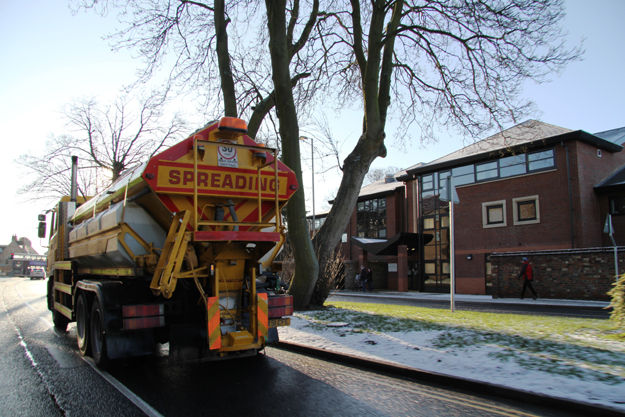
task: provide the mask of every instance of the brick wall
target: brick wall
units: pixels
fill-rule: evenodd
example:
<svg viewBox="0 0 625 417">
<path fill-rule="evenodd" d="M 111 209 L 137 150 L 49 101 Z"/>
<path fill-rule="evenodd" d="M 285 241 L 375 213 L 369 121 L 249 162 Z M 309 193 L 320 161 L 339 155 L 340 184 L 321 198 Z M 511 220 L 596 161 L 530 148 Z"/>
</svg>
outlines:
<svg viewBox="0 0 625 417">
<path fill-rule="evenodd" d="M 517 280 L 522 264 L 522 258 L 527 257 L 534 270 L 534 279 L 533 286 L 541 298 L 609 301 L 610 297 L 606 293 L 611 289 L 615 279 L 613 248 L 589 248 L 581 249 L 503 253 L 495 253 L 491 255 L 493 283 L 493 298 L 515 298 L 521 296 L 522 282 Z M 618 247 L 618 254 L 619 270 L 621 274 L 625 271 L 625 247 Z"/>
<path fill-rule="evenodd" d="M 350 290 L 358 290 L 358 284 L 355 278 L 360 272 L 360 265 L 358 260 L 344 260 L 345 270 L 345 289 Z"/>
<path fill-rule="evenodd" d="M 473 251 L 484 250 L 489 252 L 502 251 L 513 251 L 521 248 L 533 250 L 542 249 L 571 248 L 566 169 L 559 168 L 555 170 L 500 180 L 457 187 L 460 203 L 455 206 L 456 251 Z M 520 225 L 513 225 L 513 199 L 538 195 L 540 210 L 540 223 Z M 505 201 L 506 226 L 490 228 L 484 228 L 482 220 L 482 203 Z"/>
<path fill-rule="evenodd" d="M 612 153 L 602 149 L 599 157 L 598 148 L 590 144 L 575 141 L 566 143 L 570 149 L 572 170 L 571 174 L 574 185 L 574 199 L 579 205 L 580 217 L 575 221 L 579 221 L 582 229 L 579 234 L 580 240 L 578 247 L 593 247 L 602 245 L 602 227 L 605 220 L 605 215 L 601 215 L 599 199 L 593 187 L 612 175 L 621 168 L 625 162 L 625 152 Z"/>
</svg>

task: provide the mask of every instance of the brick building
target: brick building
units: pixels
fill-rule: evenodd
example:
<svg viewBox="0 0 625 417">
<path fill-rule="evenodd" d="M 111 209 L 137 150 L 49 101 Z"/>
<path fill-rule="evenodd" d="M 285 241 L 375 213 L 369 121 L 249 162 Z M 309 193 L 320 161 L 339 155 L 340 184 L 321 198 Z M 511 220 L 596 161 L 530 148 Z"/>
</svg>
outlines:
<svg viewBox="0 0 625 417">
<path fill-rule="evenodd" d="M 10 258 L 12 254 L 29 255 L 34 255 L 33 259 L 40 260 L 39 257 L 45 260 L 45 256 L 34 256 L 38 255 L 37 251 L 33 248 L 30 239 L 23 237 L 18 239 L 17 235 L 13 235 L 10 243 L 6 245 L 0 245 L 0 272 L 6 275 L 10 275 L 14 274 L 14 271 L 19 271 L 23 272 L 29 266 L 29 262 L 24 262 L 21 258 L 16 260 Z"/>
<path fill-rule="evenodd" d="M 371 268 L 373 273 L 373 287 L 378 289 L 383 288 L 401 290 L 406 283 L 400 285 L 399 280 L 403 268 L 408 268 L 403 272 L 408 278 L 408 289 L 413 289 L 410 284 L 414 271 L 416 275 L 419 254 L 416 236 L 407 232 L 408 226 L 406 213 L 409 207 L 405 197 L 405 184 L 396 180 L 396 176 L 388 175 L 383 179 L 362 188 L 348 225 L 342 237 L 341 250 L 345 258 L 346 272 L 345 287 L 352 289 L 356 287 L 355 277 L 363 264 Z M 322 225 L 328 212 L 316 213 L 315 221 L 317 230 Z M 398 254 L 398 247 L 408 246 L 403 253 Z"/>
<path fill-rule="evenodd" d="M 519 282 L 512 283 L 510 273 L 519 269 L 521 257 L 529 254 L 538 258 L 553 282 L 543 281 L 545 291 L 557 298 L 601 299 L 614 274 L 614 265 L 606 260 L 613 245 L 611 238 L 603 230 L 607 215 L 611 213 L 617 245 L 625 245 L 625 151 L 625 128 L 591 134 L 530 120 L 426 164 L 420 164 L 363 188 L 341 243 L 346 262 L 346 288 L 355 288 L 354 278 L 362 264 L 370 265 L 374 274 L 374 288 L 434 292 L 450 292 L 450 204 L 440 200 L 447 177 L 451 177 L 460 201 L 454 207 L 456 294 L 491 294 L 495 297 L 510 297 Z M 571 285 L 570 279 L 580 279 L 576 265 L 585 270 L 598 267 L 601 276 L 593 278 L 594 293 L 558 291 L 557 287 L 581 288 L 585 285 Z M 394 240 L 406 244 L 373 254 L 383 243 Z M 326 212 L 317 214 L 317 228 L 324 223 Z M 625 271 L 625 262 L 621 262 L 620 273 Z M 565 263 L 572 266 L 560 271 Z M 409 234 L 411 239 L 401 241 Z"/>
<path fill-rule="evenodd" d="M 450 227 L 449 204 L 439 198 L 447 177 L 451 177 L 460 200 L 454 207 L 456 294 L 491 294 L 493 289 L 491 254 L 505 252 L 548 251 L 611 246 L 602 232 L 607 212 L 617 215 L 625 212 L 625 188 L 621 184 L 625 159 L 622 145 L 625 140 L 625 129 L 590 134 L 580 130 L 576 131 L 530 120 L 420 167 L 412 168 L 398 178 L 407 184 L 407 200 L 413 204 L 408 212 L 409 230 L 424 233 L 434 233 L 434 241 L 422 246 L 420 271 L 422 283 L 421 290 L 448 292 L 450 279 Z M 621 242 L 625 242 L 625 222 L 615 216 L 615 223 Z"/>
</svg>

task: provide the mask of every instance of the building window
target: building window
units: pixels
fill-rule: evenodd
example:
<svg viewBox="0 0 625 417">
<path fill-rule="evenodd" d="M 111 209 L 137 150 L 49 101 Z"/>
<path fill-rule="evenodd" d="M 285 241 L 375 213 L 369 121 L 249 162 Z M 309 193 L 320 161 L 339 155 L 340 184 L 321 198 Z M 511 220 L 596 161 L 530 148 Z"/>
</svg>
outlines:
<svg viewBox="0 0 625 417">
<path fill-rule="evenodd" d="M 441 215 L 440 218 L 440 228 L 449 228 L 449 215 Z"/>
<path fill-rule="evenodd" d="M 482 204 L 483 228 L 487 228 L 502 227 L 507 226 L 506 209 L 506 203 L 504 199 L 500 201 L 496 201 L 483 203 Z"/>
<path fill-rule="evenodd" d="M 315 218 L 315 225 L 314 230 L 319 230 L 325 221 L 327 219 L 324 217 L 320 218 Z"/>
<path fill-rule="evenodd" d="M 550 148 L 550 150 L 528 154 L 528 171 L 536 171 L 554 167 L 555 165 L 554 150 Z"/>
<path fill-rule="evenodd" d="M 435 228 L 435 222 L 434 217 L 426 217 L 428 218 L 424 218 L 423 223 L 424 221 L 424 230 L 430 230 Z"/>
<path fill-rule="evenodd" d="M 531 224 L 540 223 L 539 199 L 537 195 L 535 196 L 531 196 L 513 199 L 513 216 L 515 225 Z"/>
<path fill-rule="evenodd" d="M 358 202 L 357 207 L 357 233 L 358 237 L 378 238 L 386 238 L 386 198 L 379 198 Z"/>
<path fill-rule="evenodd" d="M 498 173 L 498 161 L 494 161 L 484 164 L 476 165 L 476 180 L 481 181 L 493 179 L 498 178 L 499 174 Z"/>
<path fill-rule="evenodd" d="M 490 181 L 515 176 L 524 175 L 528 173 L 551 169 L 555 168 L 555 152 L 553 148 L 536 152 L 516 155 L 506 157 L 484 163 L 468 165 L 454 168 L 451 170 L 454 185 L 457 186 L 479 182 Z M 441 189 L 445 179 L 450 175 L 450 171 L 441 171 L 441 172 L 427 175 L 422 177 L 422 198 L 434 195 L 436 188 L 436 177 L 438 174 L 438 188 Z"/>
<path fill-rule="evenodd" d="M 430 190 L 434 189 L 434 176 L 432 175 L 427 175 L 422 178 L 422 190 Z"/>
<path fill-rule="evenodd" d="M 474 183 L 475 181 L 474 165 L 464 166 L 465 167 L 454 168 L 452 171 L 453 178 L 453 182 L 454 186 L 458 186 L 466 184 Z"/>
<path fill-rule="evenodd" d="M 446 180 L 450 175 L 451 177 L 451 171 L 444 171 L 438 173 L 439 179 L 439 185 L 438 189 L 441 190 L 442 190 L 446 182 Z"/>
<path fill-rule="evenodd" d="M 609 201 L 610 209 L 610 214 L 617 215 L 621 215 L 625 214 L 625 196 L 613 196 L 615 197 L 610 197 Z"/>
<path fill-rule="evenodd" d="M 491 225 L 494 224 L 500 224 L 504 222 L 503 209 L 503 205 L 493 205 L 491 206 L 487 206 L 486 211 L 487 209 L 487 224 Z"/>
<path fill-rule="evenodd" d="M 525 153 L 520 155 L 516 155 L 500 159 L 499 161 L 500 171 L 500 177 L 504 178 L 507 177 L 525 174 L 526 172 L 526 157 Z"/>
</svg>

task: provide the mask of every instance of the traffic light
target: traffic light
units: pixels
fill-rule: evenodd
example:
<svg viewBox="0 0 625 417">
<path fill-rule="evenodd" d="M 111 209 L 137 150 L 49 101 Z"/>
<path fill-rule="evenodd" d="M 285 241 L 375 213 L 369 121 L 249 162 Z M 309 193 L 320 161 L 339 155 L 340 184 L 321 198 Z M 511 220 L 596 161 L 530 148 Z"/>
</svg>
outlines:
<svg viewBox="0 0 625 417">
<path fill-rule="evenodd" d="M 10 258 L 10 259 L 14 259 L 14 253 L 11 253 Z"/>
</svg>

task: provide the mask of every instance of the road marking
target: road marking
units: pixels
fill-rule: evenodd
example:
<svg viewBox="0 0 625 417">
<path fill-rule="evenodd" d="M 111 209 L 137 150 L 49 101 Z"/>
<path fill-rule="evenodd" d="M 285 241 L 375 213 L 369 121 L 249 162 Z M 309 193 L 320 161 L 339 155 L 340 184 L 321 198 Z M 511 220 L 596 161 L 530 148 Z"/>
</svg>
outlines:
<svg viewBox="0 0 625 417">
<path fill-rule="evenodd" d="M 75 368 L 79 367 L 88 366 L 81 359 L 79 355 L 77 355 L 72 351 L 70 351 L 68 347 L 64 346 L 46 345 L 45 347 L 48 352 L 57 363 L 60 368 Z"/>
<path fill-rule="evenodd" d="M 43 374 L 29 349 L 27 344 L 23 338 L 20 330 L 16 323 L 13 320 L 8 310 L 4 301 L 4 291 L 7 287 L 3 285 L 0 296 L 6 315 L 8 319 L 14 327 L 15 331 L 20 342 L 19 344 L 24 348 L 25 355 L 30 361 L 49 394 L 52 400 L 59 409 L 65 414 L 65 411 L 57 401 L 56 395 L 51 391 L 46 379 Z"/>
<path fill-rule="evenodd" d="M 40 320 L 44 323 L 45 323 L 48 328 L 48 329 L 52 327 L 53 327 L 53 323 L 52 325 L 49 321 L 42 317 L 38 317 L 39 321 Z"/>
<path fill-rule="evenodd" d="M 82 359 L 88 363 L 93 369 L 105 379 L 123 395 L 150 417 L 165 417 L 142 399 L 107 372 L 100 370 L 92 359 L 88 357 L 82 357 Z"/>
</svg>

